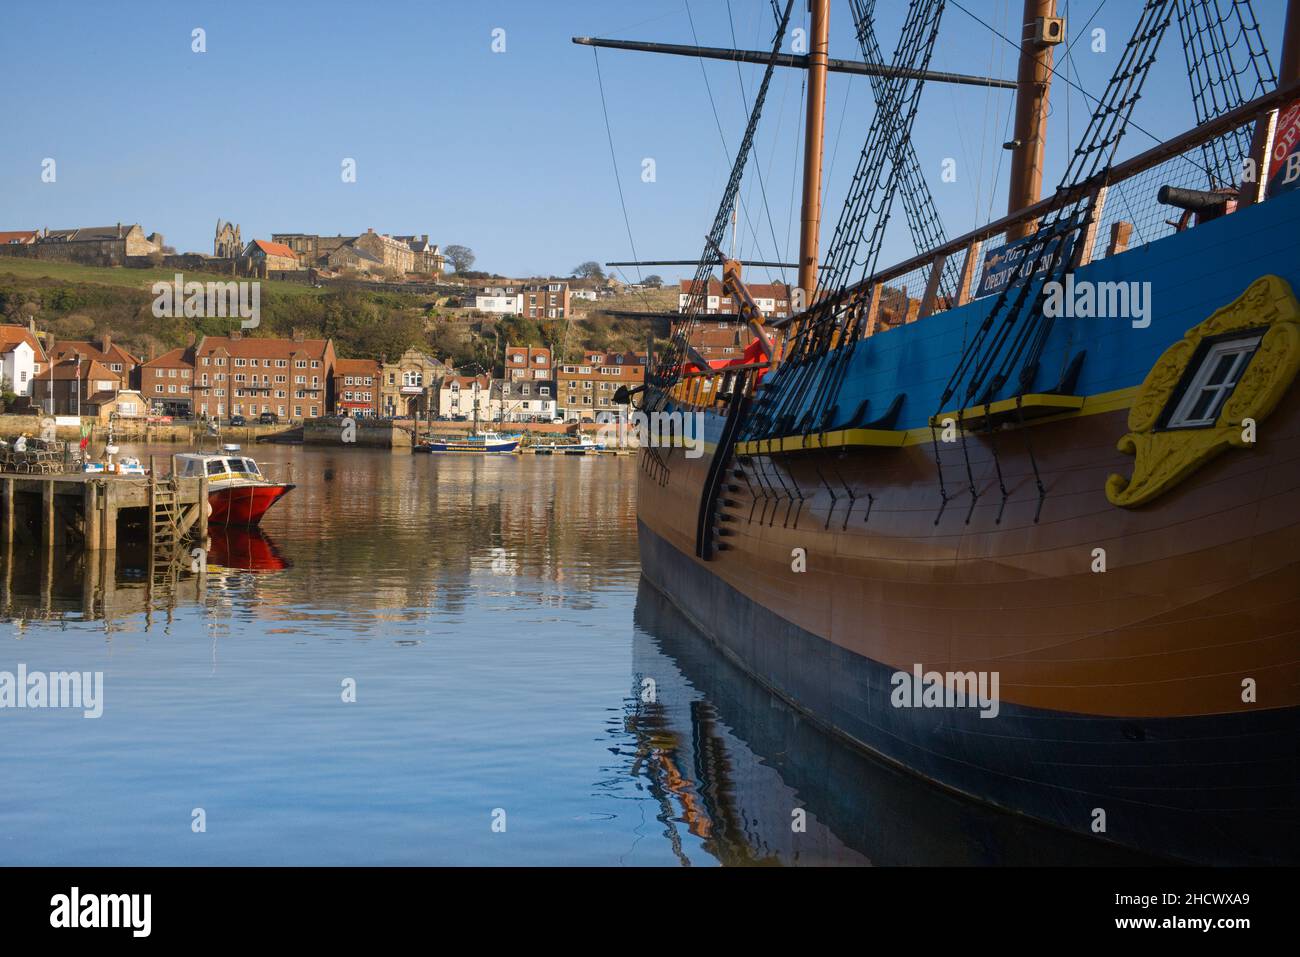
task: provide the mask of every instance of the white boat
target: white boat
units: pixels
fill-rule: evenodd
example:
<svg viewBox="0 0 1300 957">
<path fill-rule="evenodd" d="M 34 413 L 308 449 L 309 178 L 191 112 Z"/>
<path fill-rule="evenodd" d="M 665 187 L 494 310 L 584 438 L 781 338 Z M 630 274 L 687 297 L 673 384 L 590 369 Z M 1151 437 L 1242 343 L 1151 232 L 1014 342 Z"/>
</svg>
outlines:
<svg viewBox="0 0 1300 957">
<path fill-rule="evenodd" d="M 510 453 L 517 450 L 522 439 L 522 435 L 506 435 L 493 431 L 474 431 L 463 437 L 435 437 L 415 447 L 413 451 L 423 453 L 446 452 L 499 453 Z"/>
<path fill-rule="evenodd" d="M 604 451 L 606 447 L 604 443 L 598 442 L 582 434 L 576 442 L 539 444 L 533 446 L 534 453 L 545 455 L 555 454 L 578 455 L 597 454 Z"/>
</svg>

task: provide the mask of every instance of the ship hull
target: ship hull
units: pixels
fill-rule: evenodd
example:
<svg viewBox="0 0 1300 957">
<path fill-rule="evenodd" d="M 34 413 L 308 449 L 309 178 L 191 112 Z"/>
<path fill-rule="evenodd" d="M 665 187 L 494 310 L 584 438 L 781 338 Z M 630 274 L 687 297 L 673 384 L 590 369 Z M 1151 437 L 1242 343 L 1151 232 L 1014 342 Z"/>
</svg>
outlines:
<svg viewBox="0 0 1300 957">
<path fill-rule="evenodd" d="M 884 409 L 899 392 L 907 395 L 889 444 L 820 449 L 815 435 L 793 449 L 745 445 L 733 456 L 723 440 L 723 408 L 672 400 L 674 409 L 698 415 L 705 454 L 693 458 L 685 448 L 642 449 L 638 507 L 644 576 L 751 676 L 834 735 L 948 789 L 1083 834 L 1175 859 L 1216 863 L 1300 862 L 1300 385 L 1291 386 L 1261 424 L 1258 440 L 1200 463 L 1147 503 L 1124 508 L 1108 500 L 1108 480 L 1134 473 L 1134 455 L 1123 446 L 1139 385 L 1167 346 L 1268 273 L 1300 288 L 1294 202 L 1285 198 L 1080 270 L 1081 278 L 1151 281 L 1159 309 L 1149 327 L 1076 321 L 1048 345 L 1052 370 L 1085 349 L 1076 410 L 944 443 L 925 425 L 969 328 L 976 327 L 989 303 L 961 307 L 865 340 L 850 360 L 839 407 Z M 917 675 L 997 677 L 996 709 L 925 700 L 911 691 Z M 709 482 L 719 443 L 726 458 L 711 511 Z"/>
<path fill-rule="evenodd" d="M 460 441 L 437 441 L 426 443 L 416 447 L 414 451 L 421 453 L 461 453 L 500 454 L 516 452 L 520 444 L 519 440 L 507 440 L 488 443 L 476 443 Z"/>
<path fill-rule="evenodd" d="M 1295 709 L 1183 718 L 1125 719 L 1021 707 L 1003 702 L 991 729 L 977 711 L 891 708 L 895 668 L 853 653 L 793 624 L 688 559 L 643 524 L 639 527 L 641 558 L 646 578 L 749 676 L 843 742 L 965 796 L 1063 828 L 1172 859 L 1215 864 L 1294 864 L 1300 851 L 1300 827 L 1295 818 L 1296 791 L 1284 756 L 1294 755 L 1299 718 Z"/>
<path fill-rule="evenodd" d="M 213 525 L 256 526 L 269 509 L 295 486 L 288 484 L 269 484 L 259 485 L 247 484 L 225 487 L 210 492 L 209 501 L 212 511 L 208 522 Z"/>
</svg>

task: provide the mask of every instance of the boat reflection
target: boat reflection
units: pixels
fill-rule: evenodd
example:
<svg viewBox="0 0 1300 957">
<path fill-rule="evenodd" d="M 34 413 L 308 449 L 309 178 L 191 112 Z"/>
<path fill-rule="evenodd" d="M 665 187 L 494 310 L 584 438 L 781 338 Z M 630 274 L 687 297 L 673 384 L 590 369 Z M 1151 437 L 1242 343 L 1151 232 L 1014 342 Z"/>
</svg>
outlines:
<svg viewBox="0 0 1300 957">
<path fill-rule="evenodd" d="M 1041 865 L 1148 864 L 1155 861 L 1113 845 L 1095 842 L 963 799 L 873 759 L 824 733 L 738 669 L 644 578 L 638 592 L 633 643 L 634 688 L 624 725 L 637 741 L 630 773 L 642 778 L 660 805 L 660 816 L 680 862 L 690 864 L 696 847 L 723 864 Z"/>
<path fill-rule="evenodd" d="M 260 574 L 284 570 L 291 566 L 266 534 L 256 527 L 214 529 L 205 553 L 192 543 L 183 543 L 168 554 L 152 554 L 145 542 L 122 543 L 117 550 L 95 550 L 25 547 L 9 543 L 0 547 L 0 619 L 18 622 L 70 618 L 111 622 L 143 614 L 146 630 L 157 613 L 168 614 L 181 606 L 203 603 L 211 575 L 227 571 L 248 571 Z"/>
<path fill-rule="evenodd" d="M 208 564 L 228 569 L 251 571 L 259 573 L 281 571 L 290 567 L 290 563 L 282 556 L 269 536 L 258 527 L 225 526 L 212 528 L 207 557 Z"/>
</svg>

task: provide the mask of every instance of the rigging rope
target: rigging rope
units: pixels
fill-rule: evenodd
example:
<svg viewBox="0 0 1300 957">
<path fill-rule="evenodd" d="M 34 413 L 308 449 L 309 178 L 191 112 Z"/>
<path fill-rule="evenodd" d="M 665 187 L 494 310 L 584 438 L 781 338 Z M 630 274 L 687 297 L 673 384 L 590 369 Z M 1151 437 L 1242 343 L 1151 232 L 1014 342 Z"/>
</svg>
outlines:
<svg viewBox="0 0 1300 957">
<path fill-rule="evenodd" d="M 784 384 L 779 396 L 771 388 L 761 395 L 750 423 L 753 434 L 762 434 L 772 427 L 788 428 L 800 408 L 804 412 L 798 423 L 802 432 L 814 426 L 826 428 L 836 412 L 835 400 L 847 369 L 847 359 L 861 331 L 860 312 L 841 296 L 854 274 L 872 275 L 878 263 L 895 193 L 905 177 L 888 171 L 901 172 L 924 82 L 919 74 L 928 69 L 946 0 L 912 0 L 891 64 L 899 71 L 878 84 L 877 109 L 822 266 L 818 297 L 798 324 L 780 374 Z M 874 0 L 850 0 L 860 44 L 873 29 Z M 837 347 L 834 363 L 827 369 L 812 360 Z M 811 389 L 811 403 L 802 404 Z"/>
<path fill-rule="evenodd" d="M 655 399 L 659 409 L 668 401 L 668 389 L 680 379 L 690 337 L 707 303 L 708 283 L 717 260 L 716 250 L 721 249 L 730 217 L 736 201 L 746 164 L 753 146 L 755 134 L 788 25 L 794 0 L 787 0 L 777 28 L 770 55 L 729 179 L 703 250 L 687 300 L 683 318 L 677 324 L 669 343 L 655 369 L 647 371 L 647 382 L 658 390 Z"/>
<path fill-rule="evenodd" d="M 1105 93 L 1063 175 L 1057 192 L 1072 192 L 1074 201 L 1044 217 L 1022 264 L 1008 281 L 961 357 L 942 394 L 935 415 L 941 414 L 954 395 L 961 395 L 962 405 L 987 404 L 1016 373 L 1017 414 L 1023 421 L 1022 398 L 1032 386 L 1053 321 L 1043 310 L 1048 282 L 1060 282 L 1073 268 L 1073 245 L 1095 215 L 1095 189 L 1104 184 L 1115 155 L 1172 16 L 1172 0 L 1147 0 Z M 1031 450 L 1031 459 L 1040 496 L 1040 512 L 1045 491 Z"/>
</svg>

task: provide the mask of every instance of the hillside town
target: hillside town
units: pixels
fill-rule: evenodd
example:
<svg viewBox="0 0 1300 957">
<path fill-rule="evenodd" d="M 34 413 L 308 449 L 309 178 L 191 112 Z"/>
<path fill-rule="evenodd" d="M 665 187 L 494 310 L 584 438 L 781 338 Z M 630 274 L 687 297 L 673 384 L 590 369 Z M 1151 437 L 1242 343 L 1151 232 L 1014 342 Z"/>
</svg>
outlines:
<svg viewBox="0 0 1300 957">
<path fill-rule="evenodd" d="M 286 424 L 326 416 L 524 423 L 590 423 L 606 421 L 619 411 L 613 399 L 618 388 L 643 383 L 647 358 L 645 352 L 585 352 L 578 361 L 555 366 L 548 347 L 505 345 L 502 367 L 481 372 L 458 370 L 432 355 L 413 349 L 393 358 L 339 358 L 330 339 L 252 337 L 235 330 L 224 336 L 204 336 L 193 345 L 148 358 L 134 355 L 106 335 L 96 341 L 56 341 L 32 325 L 0 325 L 0 364 L 16 398 L 14 408 L 99 419 L 145 416 L 201 420 L 238 418 Z"/>
<path fill-rule="evenodd" d="M 491 361 L 458 364 L 425 348 L 411 347 L 396 355 L 340 356 L 333 340 L 301 333 L 278 337 L 233 328 L 219 335 L 195 333 L 189 345 L 137 355 L 105 331 L 83 339 L 61 339 L 28 316 L 23 323 L 0 325 L 0 372 L 11 410 L 29 409 L 105 420 L 130 417 L 292 423 L 328 416 L 515 423 L 598 423 L 617 416 L 616 390 L 643 383 L 649 354 L 645 349 L 592 349 L 578 343 L 563 355 L 544 345 L 493 341 Z M 0 273 L 6 256 L 103 268 L 162 267 L 236 277 L 327 285 L 342 282 L 387 289 L 435 287 L 448 294 L 449 306 L 489 320 L 509 318 L 568 323 L 578 306 L 662 286 L 657 275 L 643 285 L 618 282 L 588 262 L 586 275 L 515 280 L 472 271 L 473 253 L 463 247 L 448 247 L 449 255 L 427 235 L 386 234 L 370 229 L 356 235 L 286 232 L 245 240 L 239 223 L 217 220 L 211 254 L 175 253 L 158 232 L 146 233 L 138 222 L 111 226 L 0 231 Z M 691 340 L 697 355 L 712 362 L 736 361 L 753 338 L 732 297 L 715 281 L 710 281 Z M 788 285 L 752 283 L 750 290 L 765 319 L 783 318 L 791 313 L 792 290 Z M 685 312 L 696 290 L 684 279 L 677 290 L 677 312 Z M 637 312 L 626 314 L 671 320 L 673 312 Z"/>
</svg>

